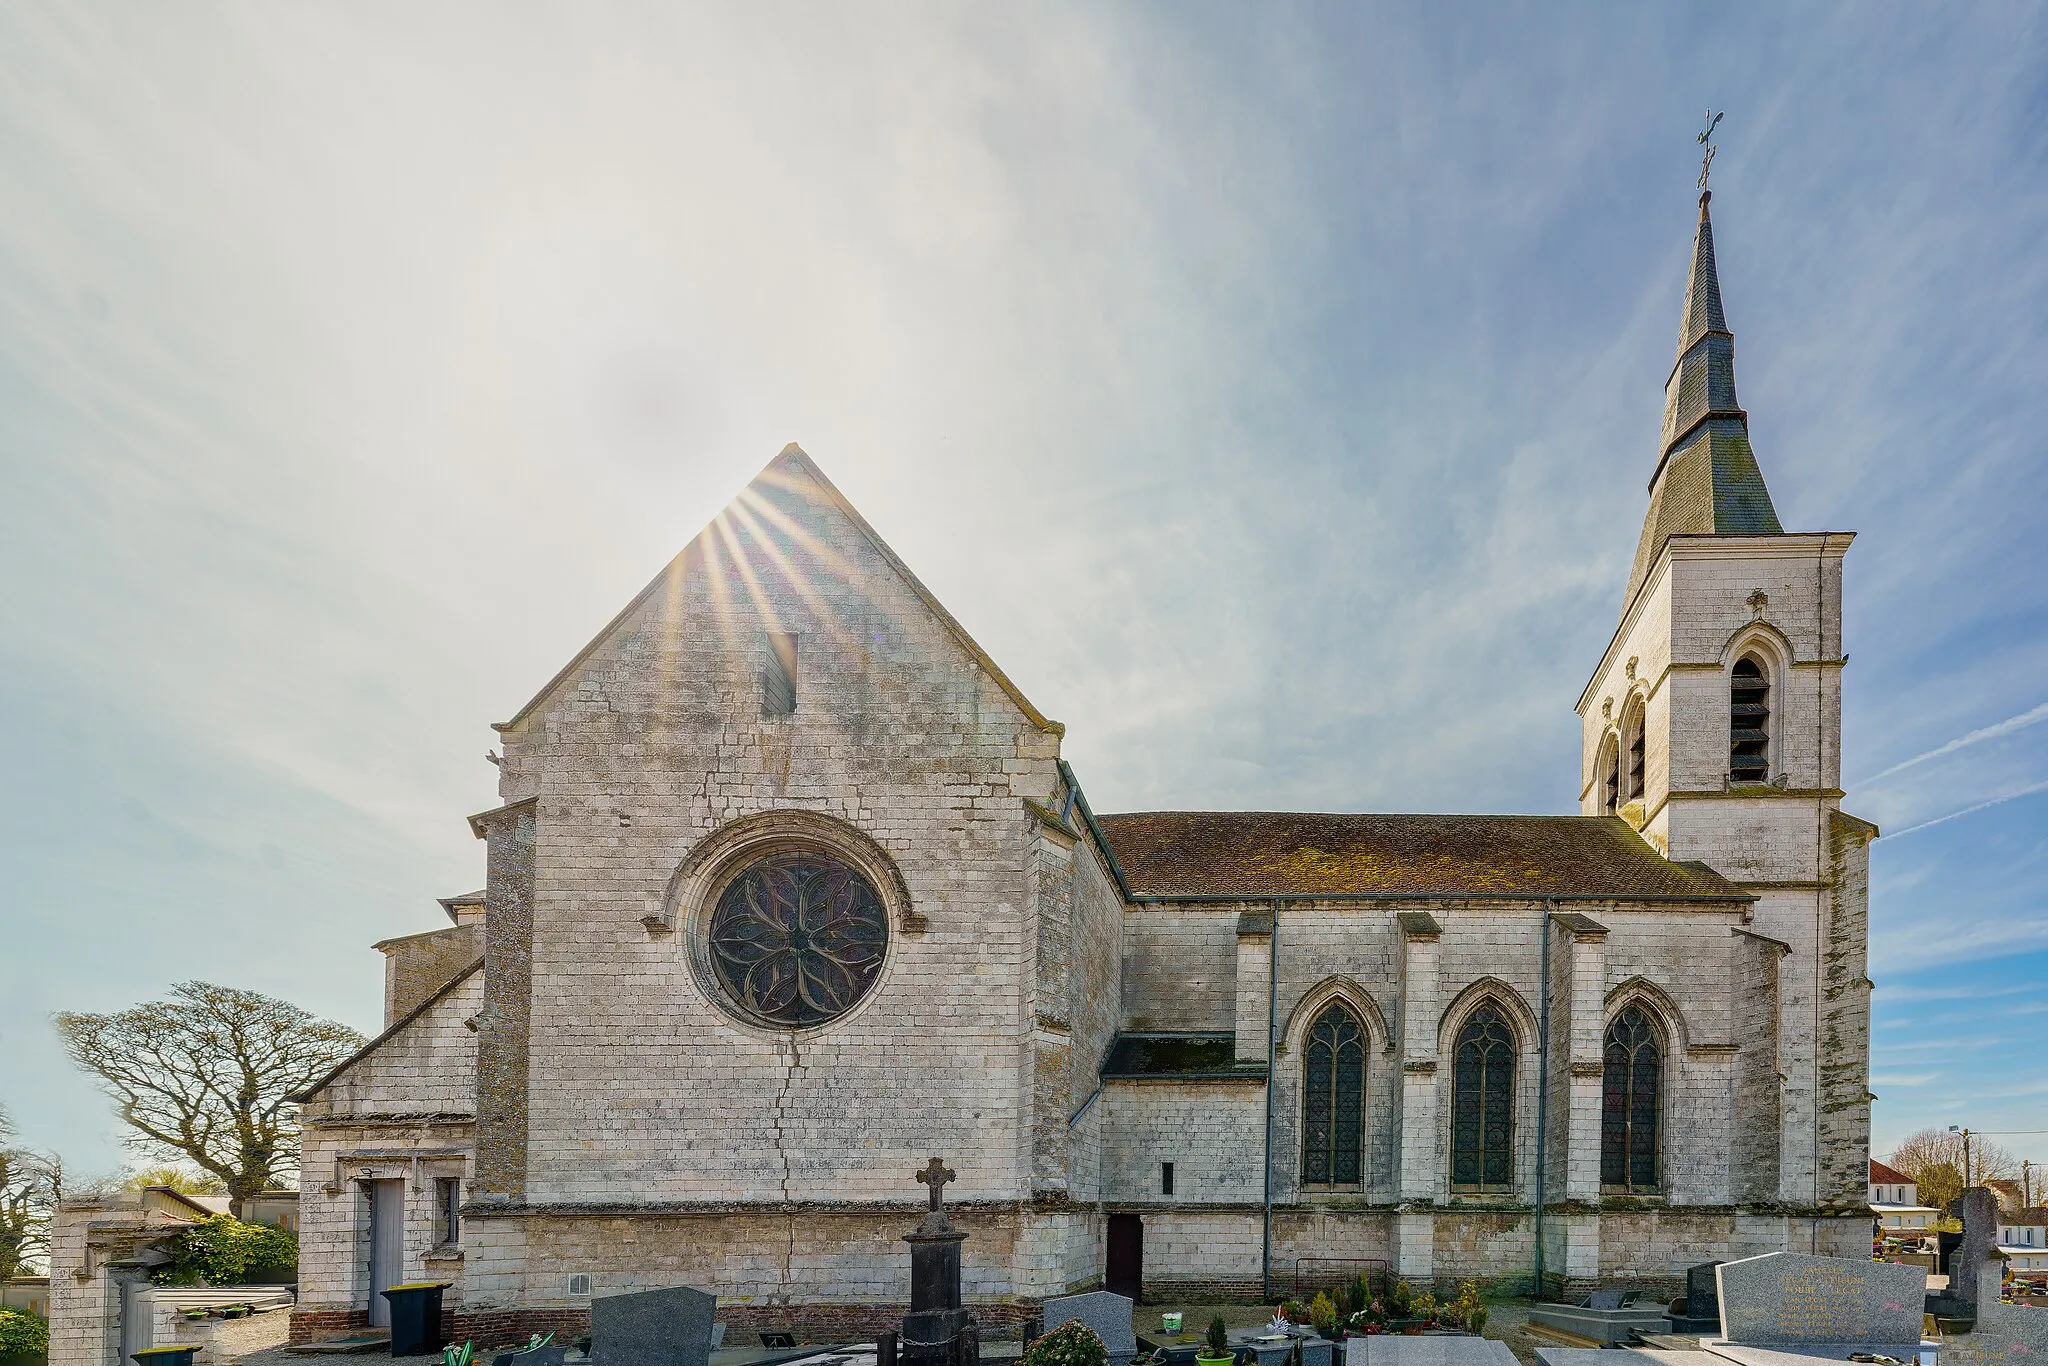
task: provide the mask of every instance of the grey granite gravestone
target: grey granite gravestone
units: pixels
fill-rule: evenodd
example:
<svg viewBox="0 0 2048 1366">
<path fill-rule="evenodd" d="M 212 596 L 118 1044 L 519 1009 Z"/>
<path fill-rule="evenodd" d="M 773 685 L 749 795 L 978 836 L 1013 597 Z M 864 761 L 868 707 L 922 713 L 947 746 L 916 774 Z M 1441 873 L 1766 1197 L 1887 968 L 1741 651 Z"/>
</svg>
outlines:
<svg viewBox="0 0 2048 1366">
<path fill-rule="evenodd" d="M 1939 1356 L 1941 1366 L 2041 1366 L 2048 1361 L 2048 1310 L 1989 1301 L 1980 1304 L 1974 1326 L 1968 1333 L 1947 1335 L 1943 1338 Z"/>
<path fill-rule="evenodd" d="M 1982 1305 L 1999 1302 L 2005 1262 L 1997 1250 L 2000 1214 L 1995 1192 L 1978 1185 L 1965 1191 L 1959 1202 L 1960 1214 L 1964 1227 L 1961 1244 L 1951 1253 L 1949 1267 L 1948 1317 L 1974 1318 Z"/>
<path fill-rule="evenodd" d="M 1413 1337 L 1389 1334 L 1348 1339 L 1348 1366 L 1519 1366 L 1512 1352 L 1502 1341 L 1470 1336 Z M 1362 1360 L 1355 1350 L 1359 1343 L 1366 1344 Z"/>
<path fill-rule="evenodd" d="M 1727 1366 L 1726 1359 L 1705 1351 L 1683 1350 L 1648 1350 L 1632 1347 L 1610 1348 L 1572 1348 L 1540 1346 L 1534 1350 L 1539 1366 Z"/>
<path fill-rule="evenodd" d="M 1301 1340 L 1301 1366 L 1333 1366 L 1336 1343 L 1319 1337 Z"/>
<path fill-rule="evenodd" d="M 664 1289 L 600 1296 L 591 1301 L 591 1359 L 595 1366 L 708 1366 L 716 1296 L 683 1286 Z"/>
<path fill-rule="evenodd" d="M 1918 1267 L 1795 1253 L 1773 1253 L 1721 1264 L 1716 1271 L 1723 1339 L 1732 1344 L 1796 1349 L 1814 1344 L 1849 1345 L 1847 1351 L 1881 1350 L 1888 1346 L 1916 1350 L 1921 1337 L 1925 1271 Z"/>
<path fill-rule="evenodd" d="M 1684 1313 L 1669 1316 L 1670 1333 L 1682 1335 L 1719 1335 L 1721 1331 L 1719 1304 L 1715 1268 L 1722 1264 L 1717 1260 L 1688 1267 Z"/>
<path fill-rule="evenodd" d="M 1102 1341 L 1113 1363 L 1120 1357 L 1127 1360 L 1138 1351 L 1133 1324 L 1133 1300 L 1114 1292 L 1099 1291 L 1076 1295 L 1051 1298 L 1042 1303 L 1043 1328 L 1048 1333 L 1065 1322 L 1078 1321 L 1095 1333 Z"/>
</svg>

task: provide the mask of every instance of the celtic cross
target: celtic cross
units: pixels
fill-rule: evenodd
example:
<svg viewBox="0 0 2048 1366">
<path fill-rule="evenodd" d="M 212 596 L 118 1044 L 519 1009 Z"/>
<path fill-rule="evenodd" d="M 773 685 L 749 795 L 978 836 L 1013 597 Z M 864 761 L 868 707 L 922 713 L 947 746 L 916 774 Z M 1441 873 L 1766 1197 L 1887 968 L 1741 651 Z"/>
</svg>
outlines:
<svg viewBox="0 0 2048 1366">
<path fill-rule="evenodd" d="M 924 1170 L 913 1175 L 914 1179 L 929 1186 L 930 1212 L 937 1215 L 941 1210 L 942 1186 L 956 1179 L 956 1174 L 944 1165 L 940 1158 L 933 1156 Z"/>
</svg>

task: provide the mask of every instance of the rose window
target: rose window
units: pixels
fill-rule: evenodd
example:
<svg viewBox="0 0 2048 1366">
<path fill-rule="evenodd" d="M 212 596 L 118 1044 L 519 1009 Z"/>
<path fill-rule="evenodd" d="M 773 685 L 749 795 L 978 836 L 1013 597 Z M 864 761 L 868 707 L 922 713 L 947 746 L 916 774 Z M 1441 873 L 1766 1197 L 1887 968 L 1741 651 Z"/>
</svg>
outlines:
<svg viewBox="0 0 2048 1366">
<path fill-rule="evenodd" d="M 762 1023 L 792 1027 L 816 1026 L 845 1014 L 867 993 L 881 969 L 887 941 L 887 913 L 879 896 L 860 872 L 828 853 L 808 850 L 769 855 L 749 865 L 720 893 L 708 926 L 708 957 L 719 987 L 742 1013 Z"/>
</svg>

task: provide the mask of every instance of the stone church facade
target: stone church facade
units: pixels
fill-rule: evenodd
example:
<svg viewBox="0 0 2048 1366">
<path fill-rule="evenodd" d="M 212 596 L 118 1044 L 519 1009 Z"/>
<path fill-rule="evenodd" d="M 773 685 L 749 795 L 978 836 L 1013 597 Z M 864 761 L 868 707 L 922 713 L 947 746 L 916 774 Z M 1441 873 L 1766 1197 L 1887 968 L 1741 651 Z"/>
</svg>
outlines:
<svg viewBox="0 0 2048 1366">
<path fill-rule="evenodd" d="M 1553 1288 L 1615 1277 L 1667 1283 L 1689 1262 L 1781 1249 L 1863 1255 L 1867 1248 L 1866 824 L 1839 811 L 1840 566 L 1849 535 L 1783 531 L 1746 440 L 1705 201 L 1647 517 L 1618 626 L 1584 693 L 1580 815 L 1528 817 L 1214 812 L 1096 813 L 1061 753 L 1063 727 L 1040 713 L 798 448 L 788 448 L 501 731 L 500 805 L 470 820 L 487 849 L 487 887 L 443 903 L 449 927 L 386 943 L 386 1031 L 304 1097 L 300 1339 L 364 1323 L 380 1283 L 448 1280 L 459 1333 L 490 1340 L 585 1322 L 592 1295 L 674 1283 L 715 1290 L 728 1322 L 835 1336 L 890 1324 L 908 1297 L 907 1231 L 926 1197 L 911 1175 L 936 1153 L 959 1174 L 947 1195 L 966 1242 L 966 1292 L 988 1333 L 1029 1318 L 1043 1298 L 1109 1281 L 1159 1297 L 1274 1294 L 1381 1265 L 1414 1282 L 1544 1277 Z"/>
</svg>

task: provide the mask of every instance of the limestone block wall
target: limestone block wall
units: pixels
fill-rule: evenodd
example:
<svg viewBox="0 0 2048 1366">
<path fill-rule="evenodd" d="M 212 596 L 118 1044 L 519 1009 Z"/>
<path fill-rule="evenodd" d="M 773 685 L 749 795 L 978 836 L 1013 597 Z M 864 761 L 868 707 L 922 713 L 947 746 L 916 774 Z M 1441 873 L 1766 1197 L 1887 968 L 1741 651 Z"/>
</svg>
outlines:
<svg viewBox="0 0 2048 1366">
<path fill-rule="evenodd" d="M 355 1124 L 330 1118 L 306 1127 L 303 1136 L 298 1309 L 294 1313 L 293 1336 L 301 1341 L 365 1323 L 369 1304 L 370 1213 L 367 1180 L 403 1181 L 403 1280 L 431 1279 L 451 1283 L 443 1302 L 453 1312 L 463 1305 L 470 1236 L 468 1221 L 463 1222 L 456 1245 L 443 1241 L 438 1180 L 460 1180 L 466 1193 L 474 1175 L 474 1126 L 467 1121 Z"/>
<path fill-rule="evenodd" d="M 1123 915 L 1123 988 L 1126 1027 L 1134 1031 L 1171 1032 L 1227 1031 L 1234 1027 L 1238 908 L 1226 906 L 1182 907 L 1149 904 L 1129 907 Z"/>
<path fill-rule="evenodd" d="M 328 1083 L 308 1096 L 301 1113 L 308 1125 L 343 1119 L 361 1121 L 473 1115 L 475 1104 L 475 1063 L 478 1035 L 470 1025 L 484 1005 L 484 977 L 477 969 L 453 984 L 428 1010 L 334 1076 Z"/>
<path fill-rule="evenodd" d="M 524 1164 L 507 1201 L 542 1205 L 915 1199 L 908 1173 L 935 1151 L 956 1168 L 955 1199 L 1021 1198 L 1032 1189 L 1027 1035 L 1035 940 L 1029 934 L 1029 826 L 1020 799 L 1047 800 L 1055 783 L 1058 729 L 1037 716 L 801 462 L 780 460 L 504 734 L 503 797 L 536 800 L 526 1075 L 504 1079 L 525 1094 Z M 671 878 L 708 836 L 752 815 L 793 810 L 820 814 L 874 842 L 899 875 L 905 899 L 878 982 L 853 1012 L 828 1026 L 793 1034 L 737 1020 L 690 962 L 705 906 L 667 904 Z M 771 633 L 796 636 L 795 712 L 764 716 L 762 678 Z"/>
<path fill-rule="evenodd" d="M 1264 1088 L 1254 1081 L 1111 1080 L 1096 1108 L 1103 1112 L 1104 1199 L 1113 1202 L 1161 1202 L 1192 1206 L 1260 1200 L 1262 1191 Z M 1161 1191 L 1161 1163 L 1173 1162 L 1175 1192 L 1169 1197 Z"/>
<path fill-rule="evenodd" d="M 384 1025 L 386 1029 L 432 997 L 445 984 L 482 956 L 484 942 L 482 924 L 475 922 L 383 941 L 374 946 L 386 955 Z"/>
</svg>

